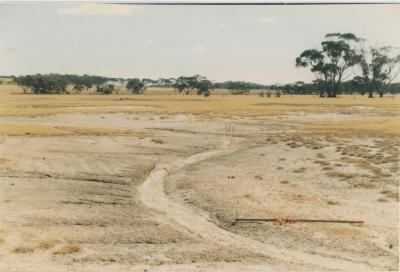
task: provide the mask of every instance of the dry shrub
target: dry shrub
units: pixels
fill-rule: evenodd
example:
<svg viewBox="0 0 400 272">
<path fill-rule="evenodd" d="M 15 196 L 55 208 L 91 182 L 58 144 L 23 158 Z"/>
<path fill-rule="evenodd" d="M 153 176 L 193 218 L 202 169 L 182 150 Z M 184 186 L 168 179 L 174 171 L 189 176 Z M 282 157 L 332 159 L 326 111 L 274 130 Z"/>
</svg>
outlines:
<svg viewBox="0 0 400 272">
<path fill-rule="evenodd" d="M 78 244 L 69 244 L 60 248 L 53 252 L 53 254 L 60 255 L 76 253 L 81 251 L 82 250 L 82 246 Z"/>
</svg>

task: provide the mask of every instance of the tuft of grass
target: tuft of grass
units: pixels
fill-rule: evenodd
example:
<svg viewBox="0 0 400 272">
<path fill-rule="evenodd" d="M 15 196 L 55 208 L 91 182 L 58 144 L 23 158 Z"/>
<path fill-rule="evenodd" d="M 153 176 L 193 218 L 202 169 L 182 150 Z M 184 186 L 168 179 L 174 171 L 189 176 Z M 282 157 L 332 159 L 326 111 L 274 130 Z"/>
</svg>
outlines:
<svg viewBox="0 0 400 272">
<path fill-rule="evenodd" d="M 294 170 L 293 172 L 296 173 L 304 173 L 306 169 L 305 167 L 301 167 L 299 168 Z"/>
<path fill-rule="evenodd" d="M 328 200 L 327 203 L 329 205 L 338 205 L 341 204 L 337 201 L 332 200 Z"/>
<path fill-rule="evenodd" d="M 315 160 L 314 163 L 319 164 L 323 166 L 328 166 L 331 164 L 329 162 L 322 160 Z"/>
<path fill-rule="evenodd" d="M 380 202 L 388 202 L 388 200 L 384 198 L 378 198 L 377 201 Z"/>
<path fill-rule="evenodd" d="M 283 184 L 288 184 L 290 182 L 288 180 L 284 180 L 279 183 Z"/>
<path fill-rule="evenodd" d="M 56 242 L 53 240 L 43 240 L 45 241 L 41 241 L 36 247 L 38 249 L 42 249 L 44 250 L 52 248 L 56 245 Z"/>
<path fill-rule="evenodd" d="M 82 250 L 82 246 L 78 244 L 69 244 L 60 248 L 53 252 L 53 254 L 58 255 L 62 255 L 76 253 L 81 251 Z"/>
<path fill-rule="evenodd" d="M 257 175 L 253 177 L 258 180 L 263 180 L 263 177 L 261 175 Z"/>
<path fill-rule="evenodd" d="M 385 195 L 385 197 L 396 200 L 397 201 L 399 201 L 399 192 L 390 190 L 382 190 L 380 193 L 384 195 Z"/>
<path fill-rule="evenodd" d="M 33 253 L 35 249 L 35 247 L 33 246 L 20 246 L 15 248 L 11 251 L 14 253 L 21 254 L 26 254 Z"/>
<path fill-rule="evenodd" d="M 328 171 L 330 172 L 326 172 L 326 175 L 330 177 L 332 177 L 339 178 L 343 180 L 347 180 L 352 179 L 356 177 L 356 174 L 348 173 L 337 171 Z"/>
<path fill-rule="evenodd" d="M 153 142 L 157 144 L 163 144 L 166 142 L 164 140 L 160 139 L 152 139 L 151 142 Z"/>
</svg>

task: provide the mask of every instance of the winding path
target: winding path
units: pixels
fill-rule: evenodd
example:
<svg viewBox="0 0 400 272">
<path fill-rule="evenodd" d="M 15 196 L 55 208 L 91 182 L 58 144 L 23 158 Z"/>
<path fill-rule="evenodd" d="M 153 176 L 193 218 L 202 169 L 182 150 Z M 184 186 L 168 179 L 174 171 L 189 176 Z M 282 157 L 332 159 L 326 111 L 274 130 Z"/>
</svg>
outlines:
<svg viewBox="0 0 400 272">
<path fill-rule="evenodd" d="M 168 175 L 178 170 L 199 162 L 215 157 L 235 152 L 239 149 L 238 145 L 231 145 L 232 138 L 225 138 L 224 143 L 219 149 L 198 153 L 187 158 L 175 161 L 168 165 L 159 165 L 154 168 L 149 176 L 139 188 L 139 195 L 142 202 L 149 207 L 160 212 L 169 219 L 171 219 L 185 228 L 194 235 L 199 236 L 206 241 L 220 245 L 229 248 L 240 248 L 245 249 L 274 258 L 280 263 L 284 264 L 301 265 L 308 265 L 320 270 L 335 270 L 358 271 L 371 270 L 371 267 L 366 264 L 350 262 L 339 259 L 335 259 L 277 247 L 257 241 L 232 233 L 220 228 L 204 215 L 200 214 L 189 207 L 174 201 L 167 196 L 164 191 L 164 178 Z"/>
</svg>

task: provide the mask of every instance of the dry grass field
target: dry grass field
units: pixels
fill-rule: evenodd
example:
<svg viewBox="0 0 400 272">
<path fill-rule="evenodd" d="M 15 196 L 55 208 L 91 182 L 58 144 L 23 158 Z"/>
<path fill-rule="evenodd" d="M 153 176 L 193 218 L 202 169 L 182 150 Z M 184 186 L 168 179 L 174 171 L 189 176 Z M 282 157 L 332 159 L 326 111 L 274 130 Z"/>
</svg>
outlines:
<svg viewBox="0 0 400 272">
<path fill-rule="evenodd" d="M 207 98 L 195 95 L 181 96 L 168 89 L 150 89 L 143 95 L 130 95 L 122 91 L 117 95 L 39 95 L 25 94 L 16 85 L 0 85 L 0 247 L 0 271 L 304 271 L 324 271 L 328 270 L 369 271 L 397 270 L 399 265 L 399 172 L 400 96 L 369 99 L 365 96 L 344 96 L 334 99 L 322 99 L 316 96 L 259 97 L 256 93 L 246 96 L 233 96 L 222 90 Z M 362 220 L 364 224 L 293 222 L 285 219 Z M 281 218 L 282 225 L 272 222 L 232 223 L 237 218 Z"/>
</svg>

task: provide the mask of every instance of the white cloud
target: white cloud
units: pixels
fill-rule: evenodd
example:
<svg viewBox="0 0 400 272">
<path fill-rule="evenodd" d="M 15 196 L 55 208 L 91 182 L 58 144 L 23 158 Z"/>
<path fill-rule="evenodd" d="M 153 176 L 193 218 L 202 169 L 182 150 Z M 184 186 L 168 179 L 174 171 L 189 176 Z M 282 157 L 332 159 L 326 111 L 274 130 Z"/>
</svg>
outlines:
<svg viewBox="0 0 400 272">
<path fill-rule="evenodd" d="M 205 47 L 201 45 L 197 45 L 198 46 L 194 46 L 192 49 L 192 50 L 197 51 L 203 51 L 207 49 Z"/>
<path fill-rule="evenodd" d="M 224 29 L 230 27 L 228 25 L 221 23 L 223 24 L 219 24 L 218 27 L 219 28 Z"/>
<path fill-rule="evenodd" d="M 129 16 L 133 14 L 133 12 L 139 9 L 137 6 L 130 5 L 124 4 L 126 5 L 116 4 L 107 4 L 85 3 L 87 4 L 74 5 L 70 6 L 66 6 L 57 10 L 58 14 L 69 15 L 118 15 Z"/>
<path fill-rule="evenodd" d="M 146 43 L 151 45 L 156 43 L 156 40 L 150 39 L 146 41 Z"/>
<path fill-rule="evenodd" d="M 276 18 L 275 16 L 263 16 L 259 18 L 258 18 L 257 22 L 260 23 L 270 24 L 275 23 L 277 19 Z"/>
</svg>

